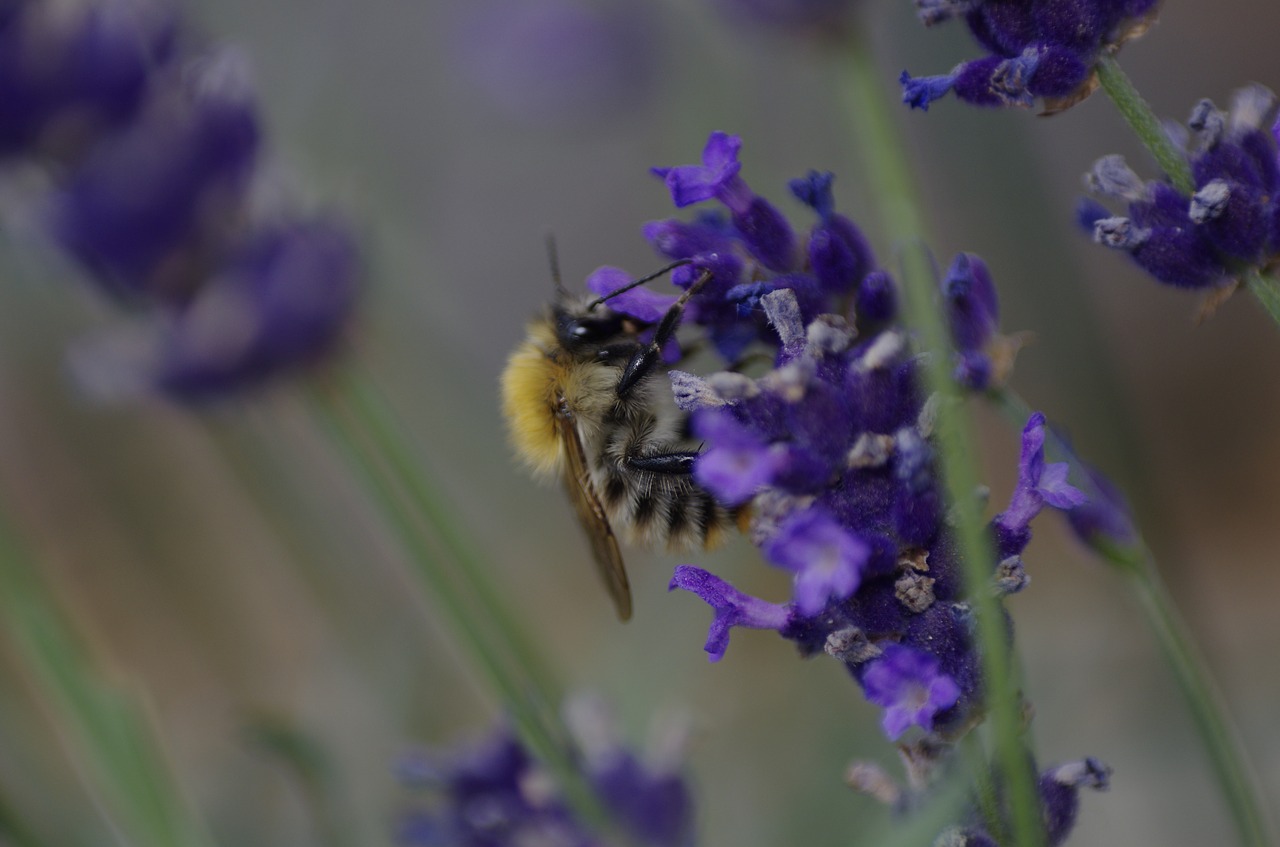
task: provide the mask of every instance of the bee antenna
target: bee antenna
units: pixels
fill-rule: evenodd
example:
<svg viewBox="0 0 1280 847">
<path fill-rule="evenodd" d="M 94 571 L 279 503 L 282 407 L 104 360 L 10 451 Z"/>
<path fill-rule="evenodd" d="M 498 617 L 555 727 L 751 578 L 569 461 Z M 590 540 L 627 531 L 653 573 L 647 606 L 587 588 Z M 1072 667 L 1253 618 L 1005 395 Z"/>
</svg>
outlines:
<svg viewBox="0 0 1280 847">
<path fill-rule="evenodd" d="M 545 242 L 551 275 L 557 295 L 562 297 L 569 295 L 563 284 L 560 269 L 557 246 L 554 234 L 549 233 L 546 237 Z"/>
<path fill-rule="evenodd" d="M 630 282 L 613 291 L 594 300 L 587 306 L 588 310 L 592 310 L 610 299 L 660 277 L 679 267 L 692 264 L 692 259 L 680 259 L 648 275 Z"/>
</svg>

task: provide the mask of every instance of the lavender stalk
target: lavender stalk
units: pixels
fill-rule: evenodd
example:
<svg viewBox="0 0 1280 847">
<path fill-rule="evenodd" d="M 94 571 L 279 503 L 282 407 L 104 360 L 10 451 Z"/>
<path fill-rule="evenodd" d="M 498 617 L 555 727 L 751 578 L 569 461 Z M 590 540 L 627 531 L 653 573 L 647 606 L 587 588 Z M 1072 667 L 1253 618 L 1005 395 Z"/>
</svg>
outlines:
<svg viewBox="0 0 1280 847">
<path fill-rule="evenodd" d="M 202 823 L 191 812 L 142 708 L 127 692 L 103 679 L 37 576 L 30 561 L 4 520 L 0 520 L 0 615 L 37 690 L 56 715 L 62 729 L 61 740 L 92 796 L 100 803 L 121 844 L 143 847 L 210 847 L 213 843 Z"/>
<path fill-rule="evenodd" d="M 917 193 L 878 70 L 860 29 L 846 47 L 850 131 L 856 136 L 854 148 L 865 160 L 864 171 L 872 182 L 870 195 L 878 198 L 874 208 L 889 239 L 899 247 L 907 321 L 918 331 L 922 348 L 931 352 L 924 369 L 927 391 L 946 397 L 953 395 L 950 344 L 933 296 L 937 286 L 933 264 L 920 244 L 926 231 L 918 212 Z M 1033 845 L 1044 843 L 1034 779 L 1026 754 L 1021 726 L 1021 711 L 1013 676 L 1010 651 L 996 598 L 981 588 L 989 577 L 984 565 L 991 560 L 991 549 L 984 535 L 976 497 L 977 477 L 968 445 L 972 444 L 964 414 L 954 403 L 940 403 L 939 449 L 949 504 L 955 509 L 957 529 L 966 569 L 970 597 L 975 606 L 984 675 L 987 679 L 994 740 L 1001 774 L 1010 794 L 1014 844 Z"/>
</svg>

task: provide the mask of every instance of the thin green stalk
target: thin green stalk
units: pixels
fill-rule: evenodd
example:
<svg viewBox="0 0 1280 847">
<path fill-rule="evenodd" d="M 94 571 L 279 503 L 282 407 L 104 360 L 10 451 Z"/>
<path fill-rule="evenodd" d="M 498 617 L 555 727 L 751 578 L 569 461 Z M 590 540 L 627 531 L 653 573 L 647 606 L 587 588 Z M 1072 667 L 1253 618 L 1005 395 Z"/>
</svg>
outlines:
<svg viewBox="0 0 1280 847">
<path fill-rule="evenodd" d="M 1114 57 L 1105 56 L 1098 61 L 1097 72 L 1101 87 L 1163 171 L 1179 191 L 1189 194 L 1194 190 L 1194 182 L 1189 164 L 1182 152 L 1177 149 L 1166 134 L 1161 123 L 1149 105 L 1134 86 Z"/>
<path fill-rule="evenodd" d="M 1128 581 L 1140 604 L 1188 707 L 1243 845 L 1262 847 L 1275 842 L 1265 811 L 1266 806 L 1260 787 L 1228 718 L 1226 706 L 1203 657 L 1196 648 L 1188 626 L 1181 617 L 1159 573 L 1154 557 L 1139 533 L 1135 532 L 1135 538 L 1125 545 L 1114 544 L 1097 548 L 1097 552 Z M 1020 429 L 1032 412 L 1028 404 L 1015 392 L 1007 388 L 988 394 L 991 400 L 1012 424 Z M 1085 478 L 1084 465 L 1067 442 L 1050 426 L 1048 430 L 1048 451 L 1072 464 L 1079 477 Z"/>
<path fill-rule="evenodd" d="M 997 598 L 988 590 L 993 555 L 976 496 L 978 477 L 973 462 L 968 422 L 958 404 L 942 403 L 937 430 L 937 445 L 948 499 L 956 519 L 956 530 L 965 565 L 967 592 L 974 609 L 997 763 L 1011 803 L 1013 843 L 1027 847 L 1044 844 L 1044 833 L 1035 781 L 1023 735 L 1020 697 L 1016 689 L 1004 615 Z M 936 301 L 937 279 L 931 258 L 922 245 L 924 232 L 917 192 L 904 151 L 904 142 L 890 113 L 890 99 L 861 32 L 847 47 L 845 79 L 848 83 L 850 124 L 863 160 L 884 231 L 900 252 L 905 314 L 923 349 L 930 352 L 924 371 L 928 391 L 945 397 L 952 393 L 949 340 Z"/>
<path fill-rule="evenodd" d="M 32 561 L 0 518 L 0 619 L 12 638 L 16 653 L 55 719 L 60 738 L 90 793 L 101 805 L 121 844 L 130 847 L 211 847 L 212 841 L 200 821 L 191 814 L 153 733 L 153 728 L 135 699 L 105 680 L 40 580 Z"/>
<path fill-rule="evenodd" d="M 1280 282 L 1274 276 L 1262 274 L 1255 269 L 1250 271 L 1244 278 L 1244 284 L 1263 306 L 1276 324 L 1280 326 Z"/>
<path fill-rule="evenodd" d="M 460 637 L 484 678 L 500 698 L 522 740 L 551 771 L 583 820 L 590 825 L 607 826 L 608 816 L 581 772 L 577 753 L 558 713 L 563 691 L 533 649 L 534 640 L 523 634 L 515 616 L 486 576 L 488 566 L 439 492 L 432 487 L 380 392 L 364 374 L 355 370 L 338 376 L 326 392 L 312 395 L 311 411 L 367 487 L 410 556 L 415 572 L 453 633 Z"/>
<path fill-rule="evenodd" d="M 45 847 L 36 836 L 15 806 L 7 797 L 0 795 L 0 843 L 13 845 L 13 847 Z"/>
</svg>

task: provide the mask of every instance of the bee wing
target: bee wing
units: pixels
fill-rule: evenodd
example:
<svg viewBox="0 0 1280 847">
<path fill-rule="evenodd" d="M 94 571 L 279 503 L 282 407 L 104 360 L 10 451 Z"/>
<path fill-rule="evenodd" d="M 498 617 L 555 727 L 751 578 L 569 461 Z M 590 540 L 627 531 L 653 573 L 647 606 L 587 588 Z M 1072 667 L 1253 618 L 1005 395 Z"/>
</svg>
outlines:
<svg viewBox="0 0 1280 847">
<path fill-rule="evenodd" d="M 621 553 L 603 506 L 594 489 L 587 467 L 584 450 L 572 416 L 559 416 L 555 418 L 568 460 L 563 481 L 580 522 L 589 539 L 597 569 L 611 597 L 620 620 L 627 621 L 632 615 L 632 604 L 629 583 Z"/>
</svg>

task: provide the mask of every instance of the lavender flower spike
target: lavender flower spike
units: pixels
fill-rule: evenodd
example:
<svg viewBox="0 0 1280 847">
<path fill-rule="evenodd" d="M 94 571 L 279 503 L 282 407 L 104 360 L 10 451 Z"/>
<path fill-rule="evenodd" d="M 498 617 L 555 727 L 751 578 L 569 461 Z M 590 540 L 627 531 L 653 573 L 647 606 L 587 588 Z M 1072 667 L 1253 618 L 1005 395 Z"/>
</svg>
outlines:
<svg viewBox="0 0 1280 847">
<path fill-rule="evenodd" d="M 962 18 L 987 55 L 961 64 L 944 76 L 914 78 L 903 72 L 903 101 L 924 111 L 931 102 L 950 92 L 963 101 L 980 106 L 1030 106 L 1040 98 L 1047 113 L 1063 110 L 1088 96 L 1096 87 L 1095 68 L 1100 58 L 1146 31 L 1159 0 L 1021 0 L 1017 3 L 976 0 L 916 0 L 920 18 L 927 26 L 954 18 Z"/>
<path fill-rule="evenodd" d="M 1187 123 L 1185 150 L 1193 180 L 1192 190 L 1184 193 L 1165 180 L 1144 183 L 1115 156 L 1101 158 L 1087 179 L 1089 188 L 1109 199 L 1127 203 L 1127 215 L 1112 217 L 1105 207 L 1095 202 L 1083 207 L 1080 220 L 1100 244 L 1127 252 L 1136 264 L 1160 282 L 1180 288 L 1210 290 L 1247 278 L 1252 271 L 1268 272 L 1280 259 L 1280 140 L 1267 122 L 1276 102 L 1273 93 L 1256 84 L 1237 91 L 1230 110 L 1224 112 L 1207 100 L 1199 101 Z"/>
<path fill-rule="evenodd" d="M 731 627 L 736 626 L 759 629 L 771 629 L 780 631 L 790 623 L 791 614 L 787 607 L 774 604 L 746 595 L 713 574 L 693 566 L 683 565 L 677 567 L 669 586 L 669 591 L 678 588 L 694 593 L 711 606 L 715 614 L 704 648 L 712 662 L 720 661 L 727 649 Z"/>
</svg>

